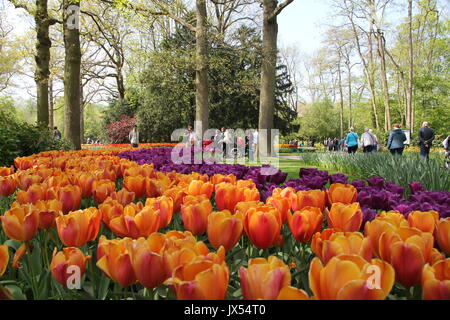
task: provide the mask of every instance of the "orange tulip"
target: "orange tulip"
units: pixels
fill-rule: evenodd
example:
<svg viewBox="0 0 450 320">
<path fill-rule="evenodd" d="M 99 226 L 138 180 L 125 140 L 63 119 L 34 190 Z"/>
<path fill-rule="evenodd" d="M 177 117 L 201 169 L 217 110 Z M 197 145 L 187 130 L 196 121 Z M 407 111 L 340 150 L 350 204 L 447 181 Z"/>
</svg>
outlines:
<svg viewBox="0 0 450 320">
<path fill-rule="evenodd" d="M 355 202 L 357 198 L 357 190 L 354 186 L 349 184 L 344 184 L 336 183 L 331 185 L 327 192 L 328 200 L 328 202 L 330 206 L 334 203 L 338 203 L 339 202 L 345 204 L 350 204 Z"/>
<path fill-rule="evenodd" d="M 96 179 L 101 180 L 109 180 L 113 182 L 116 181 L 117 177 L 116 172 L 113 170 L 107 169 L 105 168 L 104 170 L 100 170 L 95 173 L 95 175 Z"/>
<path fill-rule="evenodd" d="M 244 189 L 236 187 L 236 186 L 230 183 L 223 182 L 216 185 L 215 196 L 216 204 L 219 211 L 226 210 L 233 212 L 237 203 L 244 201 Z M 252 199 L 248 201 L 256 200 L 260 200 L 258 199 Z"/>
<path fill-rule="evenodd" d="M 102 203 L 114 192 L 115 192 L 116 187 L 114 182 L 109 180 L 98 180 L 93 183 L 92 191 L 94 199 L 98 204 Z"/>
<path fill-rule="evenodd" d="M 50 176 L 46 178 L 42 184 L 48 189 L 51 188 L 59 188 L 67 186 L 71 184 L 68 177 L 65 175 L 59 175 L 57 176 Z"/>
<path fill-rule="evenodd" d="M 109 200 L 116 200 L 124 206 L 125 206 L 129 204 L 135 200 L 135 193 L 133 192 L 131 192 L 124 188 L 123 187 L 120 191 L 116 192 L 115 191 L 110 194 L 110 198 L 109 196 L 105 201 L 105 202 Z"/>
<path fill-rule="evenodd" d="M 333 203 L 329 211 L 326 207 L 325 211 L 327 219 L 328 227 L 336 229 L 338 231 L 348 232 L 352 232 L 359 231 L 362 223 L 363 214 L 361 209 L 359 203 L 345 204 L 339 202 L 337 203 Z"/>
<path fill-rule="evenodd" d="M 332 258 L 324 267 L 319 258 L 315 257 L 311 263 L 309 273 L 309 279 L 310 287 L 316 299 L 321 300 L 384 300 L 388 295 L 394 285 L 395 273 L 393 267 L 386 262 L 377 259 L 373 259 L 369 262 L 357 255 L 341 255 Z"/>
<path fill-rule="evenodd" d="M 279 238 L 282 225 L 280 215 L 277 209 L 270 206 L 262 206 L 254 208 L 256 207 L 248 209 L 244 219 L 244 229 L 251 242 L 257 247 L 261 249 L 266 249 L 276 244 L 276 243 Z"/>
<path fill-rule="evenodd" d="M 445 219 L 441 219 L 437 222 L 436 233 L 436 239 L 440 249 L 448 255 L 450 255 L 450 217 L 449 217 Z"/>
<path fill-rule="evenodd" d="M 63 187 L 58 189 L 58 200 L 62 203 L 63 207 L 63 212 L 66 213 L 77 210 L 80 208 L 81 198 L 81 190 L 79 186 L 69 185 L 70 186 Z"/>
<path fill-rule="evenodd" d="M 232 174 L 226 175 L 219 174 L 215 174 L 210 178 L 210 182 L 215 185 L 217 185 L 223 182 L 227 183 L 236 184 L 236 176 Z"/>
<path fill-rule="evenodd" d="M 171 231 L 166 234 L 166 238 L 164 246 L 163 258 L 166 277 L 167 278 L 171 277 L 175 269 L 179 266 L 193 260 L 196 256 L 208 256 L 209 250 L 203 241 L 197 241 L 195 237 L 188 231 L 184 232 L 176 231 Z M 226 258 L 224 252 L 222 262 Z"/>
<path fill-rule="evenodd" d="M 290 213 L 291 204 L 289 200 L 289 199 L 283 197 L 279 195 L 274 195 L 272 196 L 267 198 L 266 200 L 266 204 L 274 207 L 277 208 L 281 215 L 282 222 L 283 224 L 287 222 L 288 216 Z"/>
<path fill-rule="evenodd" d="M 20 262 L 20 261 L 23 257 L 25 254 L 27 250 L 27 243 L 22 243 L 22 244 L 16 251 L 13 258 L 13 262 L 12 264 L 13 268 L 18 269 L 20 269 L 22 266 Z M 31 243 L 28 243 L 30 251 L 32 251 L 32 247 Z"/>
<path fill-rule="evenodd" d="M 235 207 L 234 213 L 241 213 L 244 217 L 246 214 L 247 210 L 253 207 L 257 207 L 265 205 L 263 204 L 265 203 L 258 201 L 248 201 L 244 202 L 238 202 Z"/>
<path fill-rule="evenodd" d="M 245 300 L 255 300 L 259 299 L 268 300 L 272 300 L 277 299 L 282 288 L 291 284 L 291 274 L 288 266 L 279 259 L 271 255 L 267 260 L 262 258 L 249 259 L 248 268 L 241 267 L 239 270 L 239 274 L 241 285 L 242 295 Z"/>
<path fill-rule="evenodd" d="M 131 167 L 126 169 L 125 170 L 123 175 L 124 177 L 133 176 L 137 176 L 152 177 L 154 172 L 154 169 L 153 164 L 147 165 L 149 164 L 143 164 L 145 165 Z"/>
<path fill-rule="evenodd" d="M 163 194 L 164 196 L 171 197 L 173 200 L 174 212 L 178 212 L 181 210 L 181 206 L 185 197 L 186 197 L 186 193 L 184 189 L 179 187 L 175 187 L 173 188 L 167 189 Z"/>
<path fill-rule="evenodd" d="M 3 176 L 8 176 L 14 174 L 14 167 L 12 166 L 10 167 L 0 167 L 0 177 Z"/>
<path fill-rule="evenodd" d="M 133 203 L 126 206 L 122 215 L 112 218 L 109 223 L 109 228 L 120 237 L 130 237 L 134 239 L 141 237 L 148 237 L 152 233 L 158 231 L 160 224 L 160 212 L 151 207 L 142 207 L 142 205 L 136 205 Z"/>
<path fill-rule="evenodd" d="M 93 186 L 93 185 L 96 180 L 96 179 L 92 174 L 88 173 L 82 173 L 77 176 L 76 181 L 76 185 L 78 185 L 81 189 L 83 198 L 88 198 L 92 196 Z"/>
<path fill-rule="evenodd" d="M 239 240 L 242 234 L 243 230 L 243 215 L 240 213 L 233 215 L 227 210 L 223 210 L 225 211 L 214 212 L 208 216 L 208 222 L 207 229 L 208 239 L 211 244 L 213 248 L 217 250 L 220 246 L 224 246 L 227 251 L 230 251 L 236 244 Z"/>
<path fill-rule="evenodd" d="M 101 218 L 101 213 L 97 209 L 92 207 L 84 210 L 74 211 L 66 215 L 60 214 L 56 219 L 57 230 L 60 239 L 66 246 L 73 247 L 82 247 L 88 242 L 94 240 L 97 236 L 100 228 Z"/>
<path fill-rule="evenodd" d="M 123 214 L 123 210 L 124 206 L 116 200 L 109 200 L 111 201 L 106 201 L 99 205 L 98 208 L 102 216 L 102 220 L 105 225 L 109 228 L 110 228 L 110 223 L 112 219 L 119 217 Z M 142 210 L 142 203 L 140 203 L 141 207 L 140 210 Z"/>
<path fill-rule="evenodd" d="M 379 247 L 379 240 L 382 233 L 389 230 L 396 231 L 400 227 L 407 227 L 408 223 L 401 213 L 393 211 L 388 212 L 384 212 L 378 215 L 375 219 L 370 222 L 366 222 L 364 228 L 364 232 L 365 236 L 369 238 L 372 244 L 373 252 L 376 257 L 380 258 Z"/>
<path fill-rule="evenodd" d="M 312 300 L 304 290 L 298 289 L 290 286 L 286 286 L 281 289 L 281 290 L 277 298 L 277 300 Z"/>
<path fill-rule="evenodd" d="M 50 266 L 50 270 L 54 279 L 64 287 L 70 287 L 70 278 L 74 273 L 82 277 L 86 270 L 86 262 L 92 258 L 89 256 L 85 257 L 83 253 L 80 249 L 72 247 L 68 247 L 63 249 L 63 251 L 57 252 L 57 248 L 54 249 L 53 256 Z"/>
<path fill-rule="evenodd" d="M 310 242 L 313 235 L 318 232 L 322 229 L 323 215 L 320 209 L 316 207 L 305 207 L 299 211 L 295 211 L 292 215 L 289 211 L 288 216 L 288 222 L 290 230 L 295 239 L 299 242 Z"/>
<path fill-rule="evenodd" d="M 181 207 L 182 218 L 185 229 L 191 232 L 195 235 L 201 235 L 207 231 L 208 216 L 212 213 L 212 204 L 206 196 L 202 195 L 203 196 L 186 196 Z"/>
<path fill-rule="evenodd" d="M 254 188 L 253 189 L 247 188 L 243 188 L 243 201 L 259 201 L 260 199 L 260 193 L 258 189 Z"/>
<path fill-rule="evenodd" d="M 450 300 L 450 258 L 436 262 L 436 263 L 431 266 L 428 264 L 425 265 L 422 271 L 422 276 L 421 281 L 422 285 L 423 299 L 426 300 Z"/>
<path fill-rule="evenodd" d="M 163 196 L 156 198 L 147 198 L 145 205 L 146 207 L 149 206 L 153 208 L 155 210 L 159 210 L 160 218 L 160 224 L 159 228 L 163 228 L 167 227 L 170 223 L 172 219 L 174 209 L 173 208 L 173 199 L 169 197 Z"/>
<path fill-rule="evenodd" d="M 294 188 L 290 187 L 287 187 L 283 189 L 279 188 L 275 188 L 272 193 L 272 196 L 280 196 L 289 200 L 291 210 L 294 206 L 294 202 L 295 204 L 297 200 L 297 192 Z"/>
<path fill-rule="evenodd" d="M 6 211 L 4 215 L 0 217 L 2 222 L 2 226 L 5 233 L 8 237 L 14 240 L 23 242 L 31 240 L 35 235 L 38 229 L 39 225 L 39 216 L 38 212 L 34 211 L 32 205 L 27 204 L 17 207 L 11 208 L 10 210 Z"/>
<path fill-rule="evenodd" d="M 432 211 L 425 212 L 417 211 L 411 212 L 408 216 L 408 223 L 410 227 L 414 227 L 424 232 L 427 232 L 434 233 L 435 227 L 439 219 L 439 213 L 431 210 Z"/>
<path fill-rule="evenodd" d="M 292 211 L 298 211 L 308 206 L 311 207 L 316 207 L 323 211 L 325 207 L 325 203 L 326 195 L 325 191 L 321 190 L 312 190 L 308 191 L 298 191 L 295 198 L 293 198 L 292 203 Z"/>
<path fill-rule="evenodd" d="M 396 281 L 408 288 L 420 283 L 423 266 L 427 263 L 432 264 L 439 260 L 443 260 L 443 256 L 433 247 L 434 239 L 430 233 L 421 231 L 415 228 L 402 227 L 395 231 L 390 230 L 385 232 L 380 236 L 379 243 L 380 257 L 384 260 L 392 264 L 395 270 Z"/>
<path fill-rule="evenodd" d="M 227 265 L 224 263 L 219 264 L 211 261 L 200 258 L 193 259 L 194 260 L 180 266 L 175 269 L 172 277 L 166 280 L 165 284 L 173 287 L 179 300 L 222 300 L 225 298 L 229 281 L 229 271 Z"/>
<path fill-rule="evenodd" d="M 129 248 L 129 254 L 130 252 L 132 266 L 137 279 L 142 285 L 148 289 L 152 289 L 162 284 L 166 278 L 163 262 L 162 252 L 165 241 L 165 235 L 158 233 L 152 233 L 147 239 L 143 238 L 140 238 L 132 242 Z"/>
<path fill-rule="evenodd" d="M 8 246 L 6 245 L 0 245 L 0 277 L 4 274 L 8 265 L 9 259 L 9 255 Z"/>
<path fill-rule="evenodd" d="M 236 186 L 240 188 L 256 189 L 257 188 L 255 183 L 254 183 L 252 179 L 247 179 L 249 180 L 239 180 L 236 182 Z"/>
<path fill-rule="evenodd" d="M 38 175 L 28 174 L 27 173 L 23 171 L 19 171 L 16 175 L 17 182 L 20 189 L 26 191 L 31 185 L 40 183 L 44 180 L 43 179 L 42 177 Z"/>
<path fill-rule="evenodd" d="M 44 185 L 38 184 L 34 184 L 29 187 L 27 191 L 25 191 L 21 190 L 16 193 L 16 199 L 20 204 L 35 203 L 39 200 L 45 200 L 47 199 L 46 195 L 46 191 L 47 191 Z"/>
<path fill-rule="evenodd" d="M 205 195 L 209 199 L 211 198 L 214 187 L 213 183 L 208 182 L 204 182 L 200 180 L 192 180 L 189 184 L 187 190 L 187 194 L 192 196 Z"/>
<path fill-rule="evenodd" d="M 326 265 L 332 258 L 341 254 L 355 254 L 360 256 L 369 262 L 372 258 L 372 246 L 369 238 L 365 238 L 360 232 L 336 232 L 332 229 L 326 229 L 321 233 L 314 234 L 311 244 L 311 249 L 320 259 Z"/>
<path fill-rule="evenodd" d="M 111 279 L 123 287 L 126 287 L 135 283 L 137 279 L 132 266 L 130 254 L 127 248 L 131 242 L 129 238 L 117 239 L 110 241 L 104 241 L 104 238 L 99 244 L 99 251 L 101 249 L 101 254 L 97 261 L 96 265 Z"/>
<path fill-rule="evenodd" d="M 40 200 L 33 206 L 33 210 L 38 212 L 39 216 L 39 230 L 46 230 L 55 227 L 55 220 L 58 215 L 62 210 L 62 203 L 57 200 L 50 200 L 46 201 Z"/>
<path fill-rule="evenodd" d="M 146 178 L 143 176 L 128 176 L 124 178 L 123 186 L 129 191 L 134 192 L 137 199 L 138 199 L 144 196 L 146 192 Z"/>
<path fill-rule="evenodd" d="M 8 197 L 14 193 L 17 187 L 17 183 L 14 177 L 12 176 L 0 176 L 0 196 Z"/>
</svg>

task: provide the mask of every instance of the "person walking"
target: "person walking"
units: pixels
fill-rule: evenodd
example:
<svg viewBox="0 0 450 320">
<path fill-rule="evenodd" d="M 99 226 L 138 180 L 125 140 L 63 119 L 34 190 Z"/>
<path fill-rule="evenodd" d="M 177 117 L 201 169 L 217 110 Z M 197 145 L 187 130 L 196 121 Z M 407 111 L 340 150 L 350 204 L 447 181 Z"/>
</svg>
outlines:
<svg viewBox="0 0 450 320">
<path fill-rule="evenodd" d="M 394 129 L 390 132 L 388 140 L 387 147 L 390 151 L 392 155 L 402 155 L 403 153 L 404 147 L 404 143 L 407 139 L 405 133 L 401 129 L 399 124 L 394 124 Z"/>
<path fill-rule="evenodd" d="M 442 144 L 445 149 L 445 165 L 447 169 L 450 169 L 450 135 L 448 135 L 446 139 L 442 142 L 444 143 Z"/>
<path fill-rule="evenodd" d="M 372 152 L 377 152 L 378 150 L 378 144 L 379 144 L 377 136 L 373 133 L 372 129 L 369 129 L 369 132 L 372 136 L 374 140 L 374 144 L 372 150 Z"/>
<path fill-rule="evenodd" d="M 419 140 L 420 154 L 424 159 L 428 160 L 430 151 L 435 135 L 434 131 L 430 128 L 429 127 L 429 123 L 427 122 L 423 122 L 422 126 L 419 130 Z"/>
<path fill-rule="evenodd" d="M 131 130 L 129 134 L 129 138 L 131 145 L 133 148 L 137 148 L 139 143 L 139 137 L 138 126 L 136 125 L 135 124 L 132 130 Z"/>
<path fill-rule="evenodd" d="M 356 152 L 358 148 L 358 141 L 359 137 L 357 133 L 355 132 L 353 127 L 352 126 L 349 130 L 349 132 L 346 137 L 345 143 L 348 149 L 348 153 L 351 154 L 357 153 Z"/>
<path fill-rule="evenodd" d="M 259 134 L 258 129 L 254 129 L 252 135 L 252 143 L 253 159 L 255 159 L 257 160 L 259 156 L 259 143 L 258 138 L 259 140 Z"/>
<path fill-rule="evenodd" d="M 199 139 L 198 138 L 196 134 L 193 130 L 193 127 L 190 125 L 188 125 L 186 133 L 187 143 L 186 141 L 187 145 L 188 146 L 192 147 L 196 146 L 197 143 Z"/>
<path fill-rule="evenodd" d="M 56 140 L 61 140 L 62 136 L 61 132 L 58 130 L 57 126 L 55 126 L 53 132 L 55 141 Z"/>
<path fill-rule="evenodd" d="M 375 145 L 375 140 L 372 134 L 370 133 L 369 128 L 365 128 L 365 130 L 361 137 L 361 143 L 363 150 L 364 153 L 371 153 L 373 149 L 374 143 Z"/>
</svg>

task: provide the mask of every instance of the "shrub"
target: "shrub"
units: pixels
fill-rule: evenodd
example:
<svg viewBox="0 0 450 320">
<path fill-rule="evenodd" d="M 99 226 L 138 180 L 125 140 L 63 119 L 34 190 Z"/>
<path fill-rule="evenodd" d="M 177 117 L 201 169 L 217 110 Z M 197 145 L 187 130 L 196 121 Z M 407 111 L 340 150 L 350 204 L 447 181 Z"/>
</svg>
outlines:
<svg viewBox="0 0 450 320">
<path fill-rule="evenodd" d="M 8 166 L 13 164 L 13 160 L 17 157 L 27 156 L 45 151 L 65 149 L 63 150 L 70 150 L 71 146 L 63 140 L 59 141 L 54 139 L 52 130 L 44 126 L 36 124 L 27 124 L 29 123 L 19 121 L 9 114 L 0 111 L 0 166 Z"/>
</svg>

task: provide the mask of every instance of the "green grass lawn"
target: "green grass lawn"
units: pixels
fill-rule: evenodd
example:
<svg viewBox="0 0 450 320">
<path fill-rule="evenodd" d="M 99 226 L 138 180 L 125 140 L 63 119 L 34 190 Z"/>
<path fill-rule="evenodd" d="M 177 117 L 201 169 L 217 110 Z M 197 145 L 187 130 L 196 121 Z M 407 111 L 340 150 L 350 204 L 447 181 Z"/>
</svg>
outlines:
<svg viewBox="0 0 450 320">
<path fill-rule="evenodd" d="M 280 159 L 279 162 L 279 169 L 283 171 L 284 172 L 288 173 L 288 177 L 287 180 L 292 179 L 298 179 L 299 177 L 299 172 L 300 168 L 315 168 L 319 170 L 328 171 L 330 175 L 332 174 L 341 173 L 343 172 L 341 172 L 319 167 L 317 167 L 305 164 L 302 160 Z M 353 181 L 353 180 L 358 178 L 357 176 L 347 175 L 349 177 L 349 181 Z"/>
</svg>

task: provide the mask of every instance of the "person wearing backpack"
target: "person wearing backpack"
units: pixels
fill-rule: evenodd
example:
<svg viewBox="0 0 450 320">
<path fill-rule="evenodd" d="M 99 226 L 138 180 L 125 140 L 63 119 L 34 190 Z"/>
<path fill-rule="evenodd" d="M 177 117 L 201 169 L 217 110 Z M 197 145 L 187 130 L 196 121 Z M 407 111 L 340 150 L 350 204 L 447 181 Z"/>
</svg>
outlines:
<svg viewBox="0 0 450 320">
<path fill-rule="evenodd" d="M 394 124 L 394 128 L 390 133 L 387 146 L 390 151 L 392 155 L 402 155 L 403 153 L 404 147 L 404 143 L 407 139 L 405 133 L 401 129 L 399 124 Z"/>
</svg>

